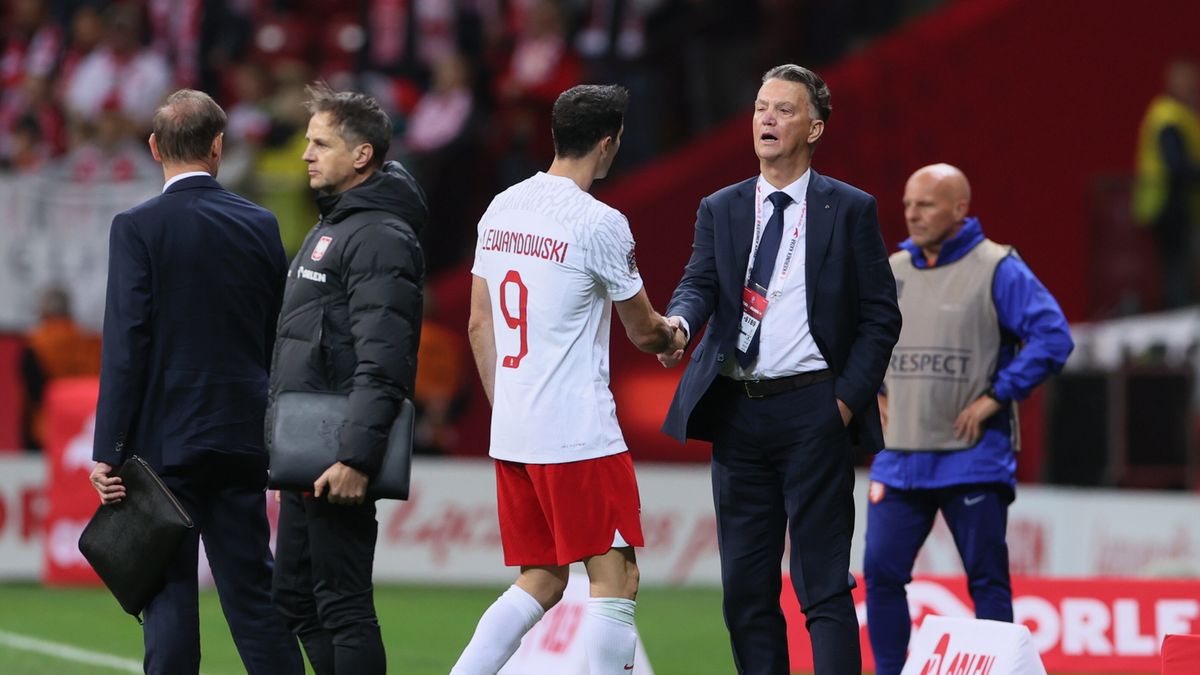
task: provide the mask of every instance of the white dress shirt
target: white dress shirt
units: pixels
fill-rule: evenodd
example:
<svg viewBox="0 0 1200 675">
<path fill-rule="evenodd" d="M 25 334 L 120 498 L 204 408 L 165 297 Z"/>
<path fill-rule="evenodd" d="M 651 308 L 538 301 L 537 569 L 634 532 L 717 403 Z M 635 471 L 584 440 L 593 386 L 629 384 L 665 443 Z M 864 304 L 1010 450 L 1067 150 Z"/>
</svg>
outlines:
<svg viewBox="0 0 1200 675">
<path fill-rule="evenodd" d="M 773 379 L 828 367 L 812 337 L 807 309 L 806 268 L 806 200 L 811 171 L 806 171 L 800 178 L 782 189 L 793 200 L 785 207 L 783 236 L 768 291 L 769 305 L 759 329 L 759 354 L 749 370 L 742 369 L 735 358 L 728 358 L 720 374 L 737 379 Z M 778 190 L 760 175 L 756 188 L 757 198 L 761 200 L 761 221 L 754 236 L 759 237 L 774 212 L 769 196 Z M 785 279 L 782 275 L 792 238 L 797 238 L 794 254 Z M 752 256 L 757 249 L 756 240 L 752 245 Z M 753 227 L 753 222 L 743 226 Z"/>
<path fill-rule="evenodd" d="M 193 171 L 189 172 L 185 172 L 177 175 L 166 181 L 162 190 L 164 192 L 172 185 L 181 180 L 195 176 L 212 176 L 208 172 L 202 171 Z"/>
</svg>

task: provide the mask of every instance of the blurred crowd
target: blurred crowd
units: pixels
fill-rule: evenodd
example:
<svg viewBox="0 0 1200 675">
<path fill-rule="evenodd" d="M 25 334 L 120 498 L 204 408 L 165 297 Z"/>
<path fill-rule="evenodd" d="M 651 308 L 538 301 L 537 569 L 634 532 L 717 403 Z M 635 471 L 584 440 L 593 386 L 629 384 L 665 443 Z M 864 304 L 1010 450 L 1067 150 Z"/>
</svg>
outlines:
<svg viewBox="0 0 1200 675">
<path fill-rule="evenodd" d="M 302 106 L 304 85 L 320 77 L 336 88 L 354 88 L 372 93 L 397 121 L 392 153 L 408 165 L 429 193 L 436 224 L 424 242 L 431 274 L 469 257 L 473 225 L 492 193 L 547 166 L 552 153 L 547 114 L 559 91 L 584 81 L 619 82 L 633 92 L 622 162 L 627 166 L 643 162 L 747 108 L 755 87 L 751 74 L 785 60 L 820 66 L 940 0 L 4 0 L 0 41 L 0 172 L 46 175 L 61 181 L 95 182 L 157 179 L 159 172 L 146 150 L 145 139 L 155 107 L 173 89 L 192 86 L 213 94 L 230 115 L 221 181 L 263 203 L 278 215 L 287 248 L 293 252 L 316 217 L 300 157 L 307 115 Z"/>
</svg>

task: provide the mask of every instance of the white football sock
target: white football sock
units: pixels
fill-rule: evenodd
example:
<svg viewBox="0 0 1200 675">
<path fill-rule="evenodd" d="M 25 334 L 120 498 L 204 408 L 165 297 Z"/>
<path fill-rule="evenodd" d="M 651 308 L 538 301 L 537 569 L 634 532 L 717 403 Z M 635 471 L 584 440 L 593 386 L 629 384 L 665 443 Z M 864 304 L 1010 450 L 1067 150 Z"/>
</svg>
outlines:
<svg viewBox="0 0 1200 675">
<path fill-rule="evenodd" d="M 495 675 L 519 648 L 522 637 L 543 616 L 544 611 L 539 602 L 522 589 L 513 584 L 484 613 L 478 623 L 474 635 L 449 675 Z"/>
<path fill-rule="evenodd" d="M 590 675 L 627 675 L 632 672 L 637 642 L 637 635 L 634 623 L 635 601 L 621 598 L 589 598 L 584 628 Z"/>
</svg>

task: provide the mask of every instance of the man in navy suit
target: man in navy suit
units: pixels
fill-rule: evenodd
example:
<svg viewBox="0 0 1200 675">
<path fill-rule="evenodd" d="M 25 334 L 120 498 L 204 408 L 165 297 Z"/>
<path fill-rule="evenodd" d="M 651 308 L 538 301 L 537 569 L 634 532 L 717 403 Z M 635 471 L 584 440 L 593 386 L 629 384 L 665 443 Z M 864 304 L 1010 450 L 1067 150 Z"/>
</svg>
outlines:
<svg viewBox="0 0 1200 675">
<path fill-rule="evenodd" d="M 861 672 L 859 628 L 850 591 L 855 584 L 848 571 L 854 515 L 851 447 L 854 443 L 873 451 L 883 445 L 876 397 L 901 326 L 894 281 L 878 226 L 875 199 L 850 185 L 817 174 L 809 165 L 831 111 L 829 89 L 816 73 L 790 63 L 767 71 L 755 103 L 752 134 L 762 173 L 704 198 L 698 210 L 693 253 L 665 314 L 690 335 L 707 322 L 707 332 L 692 354 L 666 418 L 663 431 L 677 439 L 694 438 L 713 441 L 712 476 L 724 594 L 724 613 L 738 672 L 757 675 L 789 673 L 786 625 L 779 604 L 785 529 L 791 540 L 790 580 L 805 614 L 818 675 Z M 659 358 L 668 368 L 683 359 L 681 351 Z"/>
<path fill-rule="evenodd" d="M 304 673 L 298 643 L 270 602 L 272 565 L 265 497 L 267 458 L 263 438 L 269 363 L 287 267 L 276 220 L 270 212 L 224 189 L 215 179 L 221 158 L 226 115 L 208 95 L 181 89 L 157 111 L 149 144 L 153 158 L 164 166 L 164 193 L 114 217 L 110 234 L 109 271 L 103 338 L 100 392 L 95 425 L 93 484 L 105 505 L 120 501 L 126 493 L 113 469 L 135 454 L 147 460 L 191 515 L 196 528 L 167 570 L 165 585 L 144 610 L 145 672 L 176 675 L 199 672 L 200 657 L 197 575 L 198 538 L 202 536 L 227 622 L 248 674 Z"/>
</svg>

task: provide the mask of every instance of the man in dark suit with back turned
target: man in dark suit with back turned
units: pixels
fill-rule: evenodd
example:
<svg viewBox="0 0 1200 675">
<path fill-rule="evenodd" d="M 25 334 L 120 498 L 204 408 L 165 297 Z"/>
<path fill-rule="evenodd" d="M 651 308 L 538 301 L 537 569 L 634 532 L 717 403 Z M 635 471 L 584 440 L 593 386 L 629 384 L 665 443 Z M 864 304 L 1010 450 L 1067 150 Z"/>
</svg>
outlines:
<svg viewBox="0 0 1200 675">
<path fill-rule="evenodd" d="M 198 538 L 202 536 L 225 616 L 248 674 L 304 673 L 298 643 L 270 602 L 272 566 L 265 496 L 268 460 L 263 441 L 269 363 L 287 267 L 276 220 L 270 212 L 224 189 L 215 179 L 221 158 L 226 115 L 207 94 L 181 89 L 157 111 L 149 143 L 154 159 L 164 165 L 164 193 L 114 217 L 111 229 L 99 403 L 96 416 L 92 482 L 106 505 L 122 500 L 126 490 L 113 470 L 133 454 L 143 457 L 164 480 L 196 524 L 167 571 L 165 585 L 144 610 L 145 672 L 175 675 L 199 672 L 200 656 L 197 576 Z"/>
<path fill-rule="evenodd" d="M 851 445 L 856 443 L 874 452 L 883 445 L 876 397 L 901 326 L 894 282 L 877 222 L 875 198 L 849 185 L 817 174 L 809 165 L 831 111 L 829 89 L 817 74 L 799 66 L 783 64 L 766 72 L 754 106 L 753 135 L 762 174 L 707 196 L 698 209 L 693 254 L 667 308 L 668 319 L 690 334 L 707 322 L 708 328 L 682 378 L 662 429 L 676 439 L 694 438 L 713 441 L 712 476 L 724 594 L 724 611 L 738 673 L 760 675 L 788 674 L 786 627 L 779 603 L 785 527 L 791 539 L 790 578 L 807 620 L 817 675 L 861 672 L 858 625 L 850 591 L 854 583 L 848 571 L 854 515 Z M 668 368 L 683 359 L 681 351 L 659 358 Z"/>
</svg>

